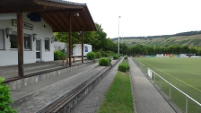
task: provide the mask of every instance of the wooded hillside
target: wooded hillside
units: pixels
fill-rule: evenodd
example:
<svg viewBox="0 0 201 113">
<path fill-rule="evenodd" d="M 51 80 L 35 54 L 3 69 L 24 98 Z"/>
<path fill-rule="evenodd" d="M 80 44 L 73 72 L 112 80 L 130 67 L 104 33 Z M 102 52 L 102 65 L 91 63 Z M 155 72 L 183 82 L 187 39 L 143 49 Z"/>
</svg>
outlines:
<svg viewBox="0 0 201 113">
<path fill-rule="evenodd" d="M 125 37 L 121 38 L 121 42 L 122 42 L 122 38 L 124 43 L 129 46 L 138 44 L 143 45 L 156 45 L 161 46 L 172 45 L 176 45 L 174 44 L 184 46 L 186 45 L 191 47 L 196 46 L 201 46 L 201 31 L 191 31 L 189 32 L 185 32 L 179 33 L 172 35 L 167 35 L 155 36 L 139 37 Z M 115 39 L 111 39 L 115 42 L 117 42 L 117 38 L 113 38 Z"/>
</svg>

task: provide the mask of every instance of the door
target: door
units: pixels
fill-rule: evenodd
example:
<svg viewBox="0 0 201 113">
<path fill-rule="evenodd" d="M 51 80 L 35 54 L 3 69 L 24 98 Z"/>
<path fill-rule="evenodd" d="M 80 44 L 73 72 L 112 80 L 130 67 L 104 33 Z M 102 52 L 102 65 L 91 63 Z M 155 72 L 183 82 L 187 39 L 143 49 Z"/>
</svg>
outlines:
<svg viewBox="0 0 201 113">
<path fill-rule="evenodd" d="M 41 40 L 40 39 L 36 39 L 36 59 L 37 61 L 41 61 Z"/>
</svg>

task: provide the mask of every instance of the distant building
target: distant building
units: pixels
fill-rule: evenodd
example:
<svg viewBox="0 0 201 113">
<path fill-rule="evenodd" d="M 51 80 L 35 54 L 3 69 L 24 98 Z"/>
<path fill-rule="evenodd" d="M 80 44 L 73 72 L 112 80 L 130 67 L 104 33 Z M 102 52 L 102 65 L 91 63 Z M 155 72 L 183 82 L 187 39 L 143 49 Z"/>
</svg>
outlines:
<svg viewBox="0 0 201 113">
<path fill-rule="evenodd" d="M 83 45 L 80 44 L 74 44 L 73 51 L 73 56 L 79 56 L 77 57 L 82 56 L 82 50 L 81 46 Z M 84 52 L 83 56 L 85 56 L 90 52 L 92 52 L 92 45 L 86 44 L 84 44 L 83 47 L 83 54 Z"/>
</svg>

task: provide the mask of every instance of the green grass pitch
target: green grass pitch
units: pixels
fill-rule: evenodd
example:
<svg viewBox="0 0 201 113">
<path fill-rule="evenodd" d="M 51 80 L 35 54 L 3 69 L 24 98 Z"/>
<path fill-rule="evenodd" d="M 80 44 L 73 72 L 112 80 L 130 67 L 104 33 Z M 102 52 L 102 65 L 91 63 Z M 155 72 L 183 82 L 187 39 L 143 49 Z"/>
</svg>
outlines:
<svg viewBox="0 0 201 113">
<path fill-rule="evenodd" d="M 201 58 L 134 58 L 137 60 L 153 70 L 175 86 L 180 89 L 187 94 L 192 97 L 196 100 L 201 103 Z M 184 96 L 173 90 L 172 93 L 172 99 L 181 109 L 185 110 L 185 96 Z M 192 103 L 194 102 L 189 101 L 189 113 L 201 113 L 201 108 L 195 104 Z M 169 88 L 167 84 L 165 83 L 163 83 L 163 91 L 168 95 Z"/>
</svg>

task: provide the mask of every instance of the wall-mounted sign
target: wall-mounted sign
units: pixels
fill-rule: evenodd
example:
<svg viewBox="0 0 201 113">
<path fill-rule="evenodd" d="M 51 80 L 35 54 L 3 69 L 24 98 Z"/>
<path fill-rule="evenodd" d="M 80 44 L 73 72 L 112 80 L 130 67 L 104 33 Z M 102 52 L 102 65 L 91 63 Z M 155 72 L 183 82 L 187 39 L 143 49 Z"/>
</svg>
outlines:
<svg viewBox="0 0 201 113">
<path fill-rule="evenodd" d="M 24 29 L 33 30 L 33 25 L 29 23 L 23 22 L 23 27 Z M 12 19 L 12 24 L 13 26 L 17 27 L 17 20 L 15 18 L 13 21 Z"/>
<path fill-rule="evenodd" d="M 89 47 L 85 46 L 85 52 L 88 52 L 88 48 Z"/>
</svg>

